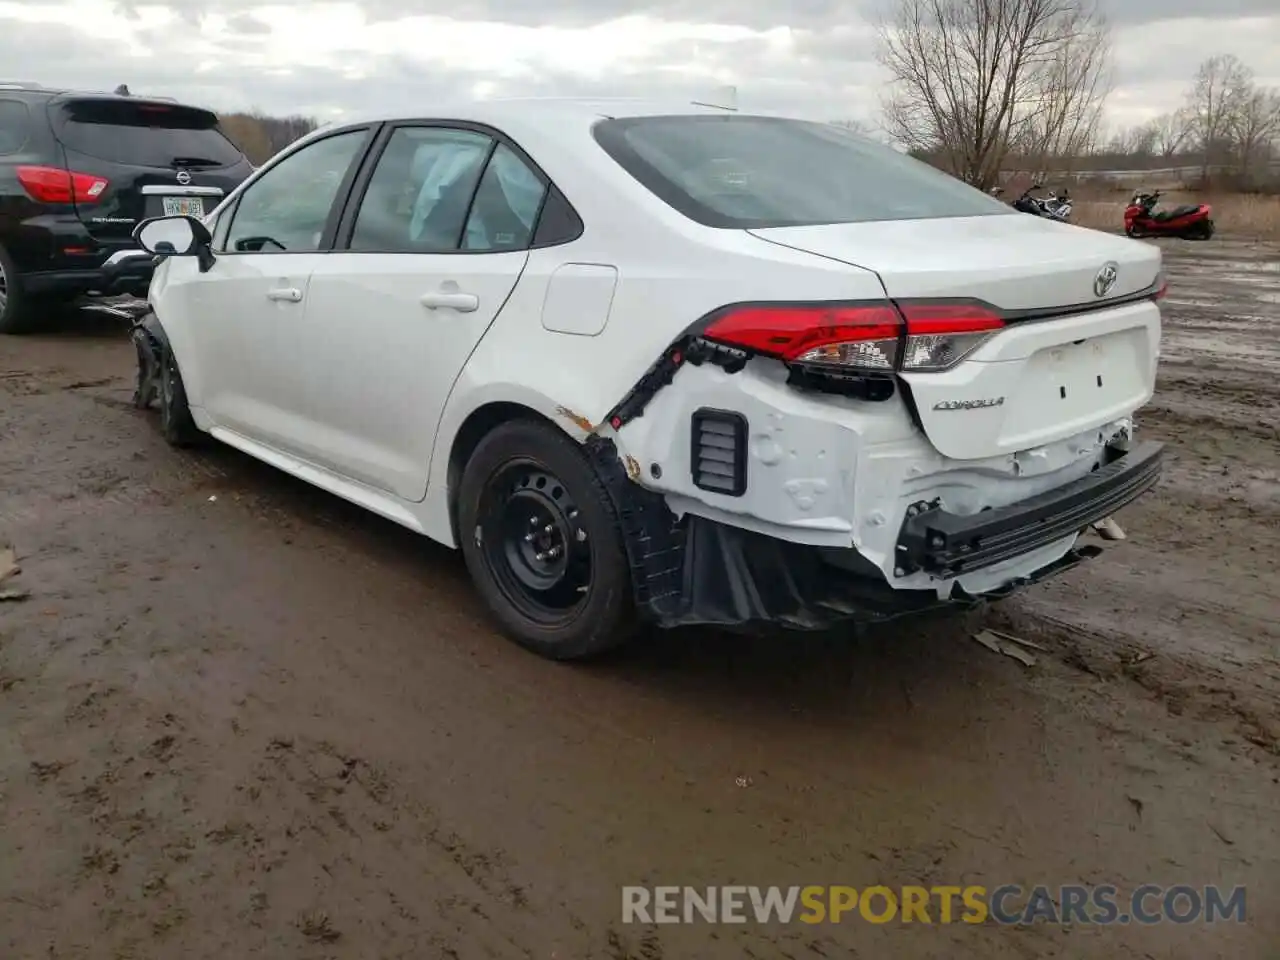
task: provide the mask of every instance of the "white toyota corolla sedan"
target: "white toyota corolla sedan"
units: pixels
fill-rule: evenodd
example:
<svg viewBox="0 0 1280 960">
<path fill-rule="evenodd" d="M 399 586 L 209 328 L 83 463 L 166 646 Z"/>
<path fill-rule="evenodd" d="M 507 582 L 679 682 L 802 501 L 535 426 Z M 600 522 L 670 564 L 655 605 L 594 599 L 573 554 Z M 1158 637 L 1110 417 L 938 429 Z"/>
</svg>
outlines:
<svg viewBox="0 0 1280 960">
<path fill-rule="evenodd" d="M 1132 416 L 1153 394 L 1160 334 L 1161 254 L 1154 246 L 1027 215 L 893 150 L 827 124 L 684 105 L 571 101 L 493 101 L 328 125 L 281 152 L 201 221 L 171 216 L 138 225 L 138 245 L 164 257 L 150 289 L 151 312 L 135 329 L 141 406 L 158 401 L 164 436 L 181 445 L 208 435 L 462 552 L 483 601 L 510 637 L 543 655 L 564 659 L 594 654 L 624 639 L 638 623 L 821 627 L 1000 597 L 1096 554 L 1077 535 L 1154 486 L 1161 471 L 1161 445 L 1134 441 Z"/>
</svg>

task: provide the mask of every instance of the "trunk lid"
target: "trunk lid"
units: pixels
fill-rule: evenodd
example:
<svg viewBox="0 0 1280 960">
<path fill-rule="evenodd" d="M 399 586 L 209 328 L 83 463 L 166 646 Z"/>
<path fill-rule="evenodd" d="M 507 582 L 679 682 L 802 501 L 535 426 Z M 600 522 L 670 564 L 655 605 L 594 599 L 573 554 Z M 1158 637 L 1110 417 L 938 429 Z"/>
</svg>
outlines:
<svg viewBox="0 0 1280 960">
<path fill-rule="evenodd" d="M 929 441 L 943 455 L 958 459 L 978 459 L 1029 450 L 1113 421 L 1146 404 L 1154 388 L 1160 329 L 1159 309 L 1151 299 L 1127 300 L 1153 287 L 1161 270 L 1161 251 L 1152 245 L 1026 215 L 1013 214 L 930 220 L 886 221 L 752 230 L 757 238 L 874 271 L 892 300 L 975 298 L 1000 309 L 1009 324 L 950 371 L 902 373 Z M 1115 276 L 1105 289 L 1100 277 L 1108 277 Z"/>
<path fill-rule="evenodd" d="M 203 109 L 167 102 L 119 97 L 62 97 L 50 103 L 51 124 L 63 150 L 65 167 L 71 173 L 103 178 L 108 184 L 95 202 L 76 202 L 77 215 L 94 239 L 108 248 L 132 246 L 132 233 L 138 222 L 151 217 L 181 213 L 202 218 L 253 171 L 248 159 L 220 131 L 216 115 Z"/>
</svg>

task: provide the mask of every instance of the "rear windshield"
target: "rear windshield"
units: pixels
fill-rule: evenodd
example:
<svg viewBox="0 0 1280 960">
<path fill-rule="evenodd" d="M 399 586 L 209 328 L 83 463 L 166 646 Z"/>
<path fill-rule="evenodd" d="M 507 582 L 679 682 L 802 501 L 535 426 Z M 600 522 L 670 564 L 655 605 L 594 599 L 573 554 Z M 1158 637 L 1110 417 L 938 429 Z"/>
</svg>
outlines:
<svg viewBox="0 0 1280 960">
<path fill-rule="evenodd" d="M 737 229 L 891 220 L 1012 214 L 1011 207 L 920 161 L 832 125 L 791 119 L 735 115 L 715 116 L 687 115 L 612 119 L 598 122 L 593 134 L 606 152 L 657 196 L 689 218 L 708 226 Z"/>
<path fill-rule="evenodd" d="M 29 114 L 26 105 L 20 101 L 0 100 L 0 155 L 17 153 L 24 147 L 29 135 Z"/>
<path fill-rule="evenodd" d="M 119 100 L 86 100 L 67 103 L 61 109 L 58 137 L 68 149 L 103 160 L 129 165 L 160 167 L 222 167 L 242 162 L 243 154 L 220 132 L 216 115 L 208 111 L 183 106 L 151 103 L 135 103 Z"/>
</svg>

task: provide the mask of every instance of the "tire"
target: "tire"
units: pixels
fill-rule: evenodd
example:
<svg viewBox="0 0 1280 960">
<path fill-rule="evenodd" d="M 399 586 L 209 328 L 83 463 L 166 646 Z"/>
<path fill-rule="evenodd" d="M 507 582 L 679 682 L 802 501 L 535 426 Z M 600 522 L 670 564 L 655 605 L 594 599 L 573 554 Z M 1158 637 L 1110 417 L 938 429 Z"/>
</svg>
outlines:
<svg viewBox="0 0 1280 960">
<path fill-rule="evenodd" d="M 31 332 L 35 326 L 36 313 L 31 299 L 23 290 L 16 266 L 4 248 L 0 245 L 0 334 L 17 335 Z"/>
<path fill-rule="evenodd" d="M 166 441 L 176 447 L 189 447 L 199 443 L 203 435 L 196 426 L 189 407 L 182 378 L 172 351 L 166 345 L 160 352 L 159 390 L 160 430 Z"/>
<path fill-rule="evenodd" d="M 463 470 L 457 507 L 461 549 L 476 588 L 501 630 L 519 645 L 547 659 L 566 661 L 596 656 L 629 640 L 636 629 L 630 570 L 615 509 L 599 477 L 577 444 L 554 426 L 530 420 L 512 420 L 499 425 L 480 441 Z"/>
</svg>

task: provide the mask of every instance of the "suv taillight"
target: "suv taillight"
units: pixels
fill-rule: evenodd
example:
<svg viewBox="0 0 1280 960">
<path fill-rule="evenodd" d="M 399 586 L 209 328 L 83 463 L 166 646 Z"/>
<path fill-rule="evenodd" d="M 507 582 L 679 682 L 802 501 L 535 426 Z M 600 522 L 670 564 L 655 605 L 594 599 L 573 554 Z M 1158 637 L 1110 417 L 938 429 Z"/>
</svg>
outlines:
<svg viewBox="0 0 1280 960">
<path fill-rule="evenodd" d="M 61 168 L 40 166 L 18 166 L 16 172 L 19 182 L 28 195 L 39 202 L 52 204 L 95 203 L 99 200 L 109 184 L 108 180 L 99 176 L 69 171 Z"/>
<path fill-rule="evenodd" d="M 881 301 L 835 305 L 754 305 L 730 308 L 718 315 L 702 332 L 702 338 L 751 353 L 773 357 L 789 364 L 865 373 L 936 372 L 954 367 L 1006 324 L 995 310 L 982 304 L 917 301 L 896 304 Z"/>
</svg>

